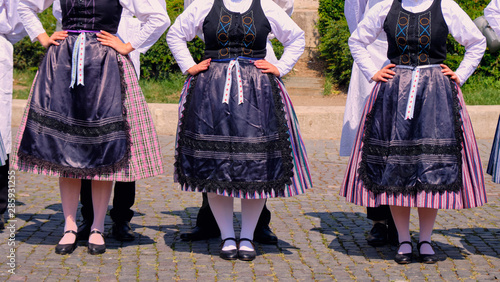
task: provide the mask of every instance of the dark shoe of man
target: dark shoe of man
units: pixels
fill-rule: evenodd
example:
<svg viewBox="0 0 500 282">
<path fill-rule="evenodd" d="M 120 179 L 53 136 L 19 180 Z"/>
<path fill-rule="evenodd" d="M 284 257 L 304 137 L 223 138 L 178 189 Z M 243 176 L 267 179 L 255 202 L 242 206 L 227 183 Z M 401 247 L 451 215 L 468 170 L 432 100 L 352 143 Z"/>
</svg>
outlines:
<svg viewBox="0 0 500 282">
<path fill-rule="evenodd" d="M 198 226 L 196 226 L 189 231 L 184 233 L 181 233 L 180 238 L 184 241 L 196 241 L 203 240 L 220 237 L 220 231 L 216 230 L 215 231 L 207 228 L 202 228 Z"/>
<path fill-rule="evenodd" d="M 399 241 L 397 229 L 393 221 L 392 220 L 388 222 L 387 227 L 387 242 L 393 246 L 397 246 L 399 245 Z"/>
<path fill-rule="evenodd" d="M 278 243 L 278 239 L 277 237 L 271 230 L 268 226 L 261 227 L 257 226 L 254 232 L 254 241 L 263 244 L 276 244 Z"/>
<path fill-rule="evenodd" d="M 5 220 L 3 215 L 1 215 L 0 218 L 0 230 L 4 230 L 5 228 Z"/>
<path fill-rule="evenodd" d="M 385 223 L 380 223 L 380 222 L 374 224 L 367 237 L 367 243 L 372 246 L 375 247 L 382 246 L 386 244 L 387 244 L 387 227 Z"/>
<path fill-rule="evenodd" d="M 84 241 L 88 241 L 91 229 L 91 223 L 85 220 L 83 220 L 81 224 L 78 228 L 77 231 L 76 240 Z"/>
<path fill-rule="evenodd" d="M 135 235 L 132 230 L 131 226 L 129 222 L 114 222 L 112 228 L 112 234 L 116 240 L 121 241 L 131 241 L 135 240 Z"/>
</svg>

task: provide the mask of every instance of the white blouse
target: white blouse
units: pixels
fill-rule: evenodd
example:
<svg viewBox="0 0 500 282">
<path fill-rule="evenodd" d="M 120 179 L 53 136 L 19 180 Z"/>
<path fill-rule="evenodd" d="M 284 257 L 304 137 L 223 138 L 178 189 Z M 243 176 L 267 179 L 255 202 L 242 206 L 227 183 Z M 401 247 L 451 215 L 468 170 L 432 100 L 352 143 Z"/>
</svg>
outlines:
<svg viewBox="0 0 500 282">
<path fill-rule="evenodd" d="M 18 9 L 18 0 L 0 0 L 0 35 L 4 35 L 11 43 L 15 43 L 23 38 L 26 34 L 23 26 L 21 22 L 17 11 Z"/>
<path fill-rule="evenodd" d="M 133 48 L 141 53 L 145 53 L 157 40 L 170 25 L 170 20 L 166 10 L 158 0 L 119 0 L 120 5 L 135 15 L 143 24 L 139 33 L 135 36 L 129 39 Z M 23 22 L 30 37 L 33 41 L 41 34 L 46 32 L 37 16 L 37 14 L 48 8 L 55 0 L 20 0 L 19 9 L 19 14 Z M 60 5 L 54 5 L 54 15 L 61 15 L 61 10 Z"/>
<path fill-rule="evenodd" d="M 474 71 L 479 64 L 486 48 L 486 41 L 484 37 L 466 13 L 461 9 L 457 3 L 452 0 L 442 0 L 441 6 L 444 18 L 450 32 L 457 42 L 463 45 L 466 50 L 464 57 L 459 67 L 455 72 L 459 79 L 461 86 Z M 372 62 L 369 52 L 366 51 L 366 46 L 373 42 L 383 30 L 383 26 L 384 22 L 394 0 L 386 0 L 379 3 L 369 10 L 349 39 L 349 46 L 354 59 L 367 79 L 370 80 L 379 69 Z M 417 13 L 427 10 L 432 4 L 434 0 L 402 0 L 402 7 L 407 10 L 413 13 Z"/>
<path fill-rule="evenodd" d="M 190 53 L 186 42 L 193 40 L 197 33 L 200 34 L 203 32 L 203 22 L 213 6 L 214 0 L 196 0 L 180 15 L 179 15 L 167 34 L 167 40 L 169 47 L 175 58 L 182 72 L 186 74 L 188 69 L 196 64 Z M 284 46 L 284 52 L 281 58 L 275 65 L 278 69 L 281 77 L 290 71 L 304 51 L 305 43 L 304 33 L 279 5 L 270 0 L 261 0 L 261 4 L 265 15 L 270 23 L 272 32 L 276 37 Z M 247 10 L 250 6 L 251 0 L 224 0 L 225 7 L 234 12 L 242 12 Z"/>
<path fill-rule="evenodd" d="M 499 37 L 500 35 L 500 0 L 492 0 L 489 5 L 485 8 L 484 13 L 484 15 L 489 24 L 497 34 Z"/>
</svg>

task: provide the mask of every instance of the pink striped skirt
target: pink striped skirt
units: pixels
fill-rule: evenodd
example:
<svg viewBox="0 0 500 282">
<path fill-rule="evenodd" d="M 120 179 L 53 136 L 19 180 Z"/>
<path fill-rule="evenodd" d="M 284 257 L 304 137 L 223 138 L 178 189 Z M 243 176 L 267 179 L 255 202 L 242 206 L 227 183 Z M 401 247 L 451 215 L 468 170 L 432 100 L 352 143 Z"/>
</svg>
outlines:
<svg viewBox="0 0 500 282">
<path fill-rule="evenodd" d="M 138 82 L 137 76 L 133 66 L 129 58 L 118 54 L 117 58 L 123 69 L 122 85 L 126 85 L 124 104 L 127 113 L 125 117 L 130 127 L 131 150 L 128 162 L 123 168 L 114 172 L 95 175 L 75 175 L 46 167 L 41 167 L 22 160 L 18 158 L 17 154 L 22 136 L 25 128 L 31 99 L 31 94 L 28 100 L 28 105 L 25 110 L 17 135 L 16 142 L 11 156 L 13 169 L 39 174 L 61 177 L 108 181 L 118 181 L 129 182 L 158 175 L 163 173 L 163 167 L 159 143 L 150 112 Z"/>
<path fill-rule="evenodd" d="M 454 192 L 446 191 L 442 193 L 435 193 L 422 191 L 414 194 L 396 194 L 380 193 L 376 194 L 366 188 L 358 172 L 359 166 L 362 160 L 363 134 L 365 130 L 365 122 L 366 116 L 371 110 L 375 102 L 380 86 L 379 82 L 373 89 L 365 106 L 355 142 L 340 191 L 340 195 L 344 196 L 348 202 L 367 207 L 377 207 L 380 205 L 391 205 L 409 207 L 419 207 L 441 209 L 458 209 L 478 207 L 484 205 L 487 201 L 483 174 L 480 157 L 471 123 L 460 88 L 455 83 L 458 93 L 458 97 L 461 108 L 460 112 L 460 116 L 462 123 L 463 139 L 461 155 L 462 155 L 462 186 L 459 191 Z"/>
</svg>

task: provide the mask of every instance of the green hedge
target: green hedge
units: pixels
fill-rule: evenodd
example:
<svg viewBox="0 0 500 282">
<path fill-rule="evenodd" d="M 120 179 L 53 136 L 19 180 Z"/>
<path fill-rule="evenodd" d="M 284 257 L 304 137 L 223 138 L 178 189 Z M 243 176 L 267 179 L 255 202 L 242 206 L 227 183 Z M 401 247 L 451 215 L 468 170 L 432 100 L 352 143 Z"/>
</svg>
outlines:
<svg viewBox="0 0 500 282">
<path fill-rule="evenodd" d="M 328 64 L 327 75 L 334 83 L 342 87 L 348 86 L 353 61 L 349 49 L 347 42 L 350 35 L 344 15 L 344 0 L 320 0 L 318 29 L 321 38 L 319 48 L 322 57 Z M 486 76 L 500 77 L 500 68 L 499 53 L 492 54 L 487 51 L 474 75 L 481 76 Z M 463 58 L 465 49 L 450 36 L 447 44 L 448 56 L 445 64 L 449 65 L 451 69 L 456 69 Z M 482 15 L 485 8 L 490 0 L 455 0 L 468 14 L 473 19 Z"/>
</svg>

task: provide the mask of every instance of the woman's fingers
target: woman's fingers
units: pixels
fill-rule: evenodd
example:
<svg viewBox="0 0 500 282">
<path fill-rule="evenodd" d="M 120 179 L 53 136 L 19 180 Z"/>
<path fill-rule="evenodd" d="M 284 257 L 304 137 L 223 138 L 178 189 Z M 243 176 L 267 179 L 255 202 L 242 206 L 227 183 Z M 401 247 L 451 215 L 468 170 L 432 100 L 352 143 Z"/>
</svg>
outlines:
<svg viewBox="0 0 500 282">
<path fill-rule="evenodd" d="M 211 60 L 210 58 L 205 60 L 204 60 L 188 69 L 187 73 L 188 72 L 191 75 L 197 75 L 199 72 L 204 71 L 208 69 L 210 65 Z"/>
<path fill-rule="evenodd" d="M 448 76 L 457 83 L 460 84 L 460 80 L 454 71 L 451 70 L 448 66 L 444 64 L 440 64 L 440 65 L 442 68 L 442 70 L 441 70 L 444 75 Z"/>
</svg>

